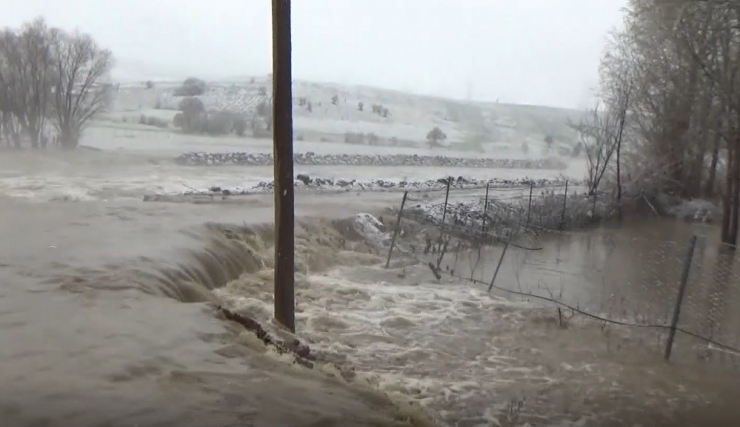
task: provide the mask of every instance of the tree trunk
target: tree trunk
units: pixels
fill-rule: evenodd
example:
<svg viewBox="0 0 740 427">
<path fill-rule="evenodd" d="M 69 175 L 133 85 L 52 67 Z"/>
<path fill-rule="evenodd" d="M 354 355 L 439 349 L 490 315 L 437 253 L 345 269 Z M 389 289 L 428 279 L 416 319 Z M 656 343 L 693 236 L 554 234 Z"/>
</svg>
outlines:
<svg viewBox="0 0 740 427">
<path fill-rule="evenodd" d="M 704 167 L 704 162 L 706 151 L 706 133 L 702 129 L 697 138 L 698 142 L 694 144 L 689 162 L 686 187 L 686 192 L 685 197 L 693 198 L 702 196 L 702 185 L 705 166 Z"/>
<path fill-rule="evenodd" d="M 692 119 L 695 109 L 695 105 L 697 98 L 699 84 L 700 64 L 696 61 L 691 61 L 690 64 L 688 80 L 688 90 L 686 94 L 686 99 L 683 104 L 683 118 L 679 121 L 680 137 L 682 149 L 680 154 L 681 158 L 682 174 L 684 181 L 682 181 L 682 190 L 684 197 L 691 197 L 696 184 L 691 181 L 693 175 L 691 170 L 692 164 L 691 160 L 687 159 L 687 150 L 689 145 L 687 139 L 689 130 L 691 129 Z M 689 175 L 685 174 L 686 163 L 689 163 Z"/>
<path fill-rule="evenodd" d="M 11 122 L 7 123 L 10 125 L 8 130 L 9 136 L 9 140 L 12 139 L 14 146 L 17 150 L 21 148 L 21 141 L 19 132 L 17 126 Z"/>
<path fill-rule="evenodd" d="M 70 129 L 66 128 L 61 130 L 59 137 L 59 145 L 64 149 L 74 149 L 78 144 L 78 140 L 77 133 Z"/>
<path fill-rule="evenodd" d="M 733 185 L 731 193 L 732 195 L 732 211 L 730 221 L 728 243 L 734 248 L 736 247 L 738 236 L 738 226 L 740 219 L 740 139 L 740 135 L 738 135 L 738 139 L 735 140 L 734 155 L 734 160 L 732 172 Z"/>
<path fill-rule="evenodd" d="M 721 142 L 721 127 L 718 127 L 714 135 L 714 138 L 712 150 L 712 158 L 708 176 L 704 191 L 705 197 L 710 198 L 714 196 L 716 173 L 719 157 L 719 153 Z"/>
<path fill-rule="evenodd" d="M 39 148 L 39 137 L 37 133 L 29 130 L 28 132 L 30 137 L 31 146 L 34 150 Z"/>
<path fill-rule="evenodd" d="M 618 214 L 621 219 L 622 213 L 622 197 L 621 174 L 621 137 L 617 144 L 616 155 L 616 163 L 617 185 L 617 198 Z"/>
<path fill-rule="evenodd" d="M 32 127 L 24 120 L 20 120 L 20 131 L 28 135 L 32 149 L 38 149 L 38 134 L 32 130 Z"/>
<path fill-rule="evenodd" d="M 722 200 L 722 210 L 723 212 L 721 228 L 721 239 L 722 243 L 730 244 L 730 219 L 733 213 L 732 211 L 732 207 L 734 184 L 734 143 L 727 143 L 727 159 L 726 182 L 725 189 Z"/>
<path fill-rule="evenodd" d="M 628 93 L 624 95 L 624 98 L 620 106 L 621 110 L 620 111 L 619 127 L 617 135 L 616 157 L 617 191 L 617 197 L 618 215 L 621 220 L 622 214 L 622 197 L 621 174 L 621 149 L 627 115 L 627 112 L 630 100 L 630 94 Z"/>
<path fill-rule="evenodd" d="M 11 148 L 11 141 L 16 145 L 14 136 L 13 138 L 14 129 L 12 121 L 12 113 L 5 111 L 2 114 L 2 118 L 3 132 L 6 138 L 7 147 Z"/>
</svg>

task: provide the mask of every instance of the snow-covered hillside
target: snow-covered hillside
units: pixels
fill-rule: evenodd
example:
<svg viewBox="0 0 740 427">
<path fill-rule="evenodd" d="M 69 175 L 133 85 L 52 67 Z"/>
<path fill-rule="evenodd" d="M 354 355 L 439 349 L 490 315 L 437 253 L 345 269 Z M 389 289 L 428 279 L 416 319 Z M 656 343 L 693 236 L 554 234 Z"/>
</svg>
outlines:
<svg viewBox="0 0 740 427">
<path fill-rule="evenodd" d="M 511 158 L 552 155 L 567 155 L 577 141 L 577 135 L 567 126 L 568 120 L 578 120 L 579 111 L 546 107 L 474 102 L 423 96 L 376 88 L 311 82 L 296 80 L 294 84 L 294 123 L 297 138 L 302 139 L 345 142 L 348 134 L 362 134 L 362 138 L 352 142 L 368 144 L 372 139 L 378 145 L 425 146 L 427 132 L 438 126 L 448 137 L 442 144 L 455 151 L 496 152 L 507 153 Z M 145 113 L 171 119 L 180 98 L 173 95 L 180 82 L 154 82 L 150 89 L 143 82 L 121 85 L 109 116 L 114 120 Z M 271 88 L 270 77 L 248 77 L 241 80 L 209 82 L 207 91 L 199 97 L 209 110 L 221 110 L 253 114 L 258 104 L 269 99 Z"/>
</svg>

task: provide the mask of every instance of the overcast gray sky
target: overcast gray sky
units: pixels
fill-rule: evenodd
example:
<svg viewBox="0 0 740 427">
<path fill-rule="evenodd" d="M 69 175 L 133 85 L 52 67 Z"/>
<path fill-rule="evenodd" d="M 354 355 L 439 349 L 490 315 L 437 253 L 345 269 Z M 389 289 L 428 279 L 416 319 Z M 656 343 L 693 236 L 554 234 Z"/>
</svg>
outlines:
<svg viewBox="0 0 740 427">
<path fill-rule="evenodd" d="M 352 84 L 365 84 L 420 93 L 466 98 L 470 89 L 473 99 L 570 107 L 582 106 L 597 81 L 597 68 L 608 30 L 621 24 L 621 9 L 627 0 L 292 0 L 294 78 Z M 118 79 L 181 78 L 192 75 L 208 78 L 269 74 L 271 67 L 271 0 L 0 0 L 0 25 L 16 26 L 39 15 L 45 16 L 51 25 L 88 32 L 115 54 L 118 63 L 115 75 Z"/>
</svg>

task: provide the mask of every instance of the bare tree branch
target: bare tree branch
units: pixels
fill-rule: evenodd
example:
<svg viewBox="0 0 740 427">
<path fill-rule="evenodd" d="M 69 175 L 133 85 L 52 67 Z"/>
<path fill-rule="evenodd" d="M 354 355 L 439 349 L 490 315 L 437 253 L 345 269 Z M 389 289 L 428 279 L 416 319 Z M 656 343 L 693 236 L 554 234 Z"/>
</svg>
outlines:
<svg viewBox="0 0 740 427">
<path fill-rule="evenodd" d="M 48 26 L 43 18 L 38 18 L 18 29 L 5 29 L 0 32 L 0 108 L 2 112 L 2 126 L 8 141 L 12 139 L 16 147 L 20 148 L 22 137 L 27 136 L 33 148 L 44 148 L 50 139 L 47 122 L 52 121 L 61 134 L 63 146 L 69 148 L 76 146 L 81 133 L 88 121 L 108 105 L 108 91 L 107 78 L 112 65 L 112 56 L 109 51 L 99 48 L 89 35 L 69 33 Z"/>
<path fill-rule="evenodd" d="M 57 42 L 54 58 L 54 66 L 56 70 L 56 77 L 53 88 L 53 104 L 62 147 L 72 148 L 77 145 L 82 132 L 90 119 L 105 109 L 108 104 L 111 86 L 107 80 L 109 72 L 113 64 L 111 51 L 99 48 L 90 36 L 78 33 L 59 35 Z"/>
</svg>

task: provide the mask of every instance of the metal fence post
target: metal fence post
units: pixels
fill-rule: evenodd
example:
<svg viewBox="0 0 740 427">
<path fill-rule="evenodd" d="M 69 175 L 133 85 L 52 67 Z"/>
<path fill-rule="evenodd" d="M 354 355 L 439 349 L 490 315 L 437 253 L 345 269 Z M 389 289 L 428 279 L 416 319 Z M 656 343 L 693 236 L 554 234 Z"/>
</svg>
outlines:
<svg viewBox="0 0 740 427">
<path fill-rule="evenodd" d="M 445 197 L 443 213 L 442 220 L 441 224 L 444 225 L 446 217 L 448 202 L 449 194 L 452 178 L 453 177 L 448 177 L 447 180 L 446 193 Z"/>
<path fill-rule="evenodd" d="M 565 189 L 563 205 L 560 224 L 560 229 L 564 229 L 566 211 L 567 207 L 567 202 L 568 186 L 568 182 L 566 179 L 565 185 Z"/>
<path fill-rule="evenodd" d="M 527 215 L 526 227 L 528 227 L 530 223 L 531 206 L 532 202 L 533 185 L 533 181 L 530 181 L 529 198 L 528 206 Z"/>
<path fill-rule="evenodd" d="M 670 358 L 676 331 L 679 320 L 681 309 L 689 274 L 697 239 L 697 235 L 693 235 L 689 242 L 689 246 L 684 265 L 678 294 L 674 310 L 664 356 L 664 357 L 667 362 Z"/>
<path fill-rule="evenodd" d="M 452 179 L 449 175 L 446 180 L 446 185 L 447 183 L 446 190 L 445 199 L 443 208 L 443 212 L 442 219 L 440 225 L 440 235 L 437 242 L 441 251 L 442 237 L 444 233 L 444 226 L 446 218 L 448 202 L 449 194 Z M 441 262 L 441 258 L 440 260 L 439 262 Z"/>
<path fill-rule="evenodd" d="M 499 271 L 505 255 L 508 248 L 513 238 L 516 231 L 512 230 L 502 252 L 495 271 L 491 281 L 489 285 L 488 292 L 492 290 Z M 518 232 L 518 227 L 522 224 L 520 224 L 516 227 Z"/>
<path fill-rule="evenodd" d="M 485 200 L 484 205 L 483 217 L 482 222 L 482 233 L 485 233 L 485 229 L 487 213 L 488 199 L 489 195 L 489 191 L 490 181 L 486 186 Z"/>
<path fill-rule="evenodd" d="M 408 191 L 405 191 L 403 197 L 401 205 L 398 214 L 397 218 L 396 225 L 389 250 L 387 260 L 385 267 L 387 269 L 390 263 L 392 254 L 395 244 L 400 228 L 400 222 L 402 217 L 402 213 L 407 199 Z"/>
</svg>

